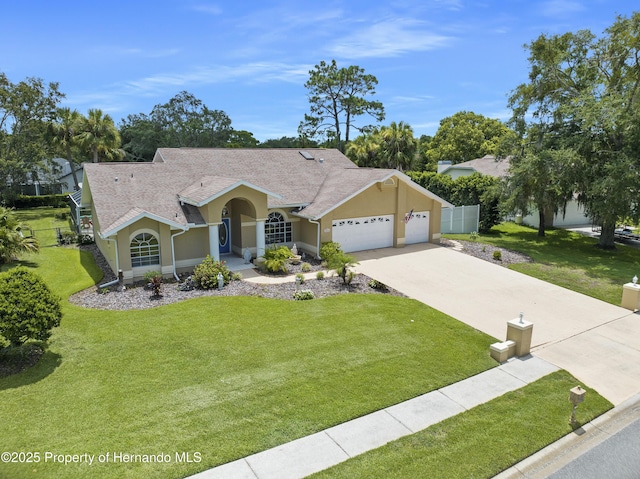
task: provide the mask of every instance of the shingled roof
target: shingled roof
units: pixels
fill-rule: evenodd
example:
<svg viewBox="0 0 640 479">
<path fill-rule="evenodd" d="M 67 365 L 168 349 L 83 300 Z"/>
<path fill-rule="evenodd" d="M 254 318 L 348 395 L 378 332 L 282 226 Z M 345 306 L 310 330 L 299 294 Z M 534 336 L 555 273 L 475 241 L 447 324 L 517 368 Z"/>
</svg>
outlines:
<svg viewBox="0 0 640 479">
<path fill-rule="evenodd" d="M 455 169 L 469 169 L 482 174 L 499 178 L 506 176 L 510 165 L 510 157 L 502 158 L 497 158 L 492 155 L 486 155 L 483 157 L 451 165 L 441 172 L 445 174 L 448 170 Z"/>
<path fill-rule="evenodd" d="M 195 208 L 185 208 L 186 202 L 198 206 L 238 185 L 242 184 L 267 193 L 269 208 L 297 208 L 300 216 L 317 219 L 367 187 L 396 174 L 410 183 L 409 178 L 396 170 L 359 168 L 336 149 L 307 149 L 302 152 L 298 149 L 227 149 L 205 148 L 160 148 L 151 163 L 108 163 L 86 164 L 85 177 L 95 208 L 102 234 L 108 236 L 143 216 L 155 218 L 176 228 L 183 228 L 190 224 L 201 224 L 203 220 Z M 443 203 L 439 197 L 429 194 Z"/>
</svg>

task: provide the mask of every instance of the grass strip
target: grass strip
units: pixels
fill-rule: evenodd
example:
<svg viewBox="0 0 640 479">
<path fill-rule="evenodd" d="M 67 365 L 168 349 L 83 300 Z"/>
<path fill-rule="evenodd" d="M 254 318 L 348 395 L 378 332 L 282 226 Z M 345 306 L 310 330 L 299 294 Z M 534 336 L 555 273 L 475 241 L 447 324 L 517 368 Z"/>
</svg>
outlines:
<svg viewBox="0 0 640 479">
<path fill-rule="evenodd" d="M 358 456 L 312 476 L 315 479 L 338 479 L 377 478 L 412 479 L 419 477 L 450 479 L 490 478 L 571 432 L 572 428 L 569 424 L 571 405 L 568 400 L 569 389 L 580 383 L 565 371 L 558 371 L 524 387 L 441 422 L 415 434 L 394 441 L 382 447 Z M 577 414 L 578 427 L 609 410 L 613 406 L 595 391 L 587 389 L 585 402 L 578 407 Z"/>
</svg>

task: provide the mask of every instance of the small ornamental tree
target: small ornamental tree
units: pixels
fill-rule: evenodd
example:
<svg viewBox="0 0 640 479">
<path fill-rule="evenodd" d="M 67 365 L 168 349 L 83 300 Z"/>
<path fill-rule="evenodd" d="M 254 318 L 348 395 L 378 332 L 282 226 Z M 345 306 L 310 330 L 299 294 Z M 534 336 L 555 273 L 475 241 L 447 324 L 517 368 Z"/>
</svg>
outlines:
<svg viewBox="0 0 640 479">
<path fill-rule="evenodd" d="M 0 335 L 14 346 L 20 346 L 30 339 L 45 341 L 50 337 L 52 328 L 59 326 L 62 316 L 60 298 L 52 292 L 41 277 L 27 268 L 18 267 L 0 275 Z"/>
<path fill-rule="evenodd" d="M 336 242 L 327 242 L 321 247 L 320 254 L 321 258 L 325 261 L 328 268 L 335 270 L 337 275 L 342 279 L 344 284 L 350 284 L 355 274 L 355 273 L 349 269 L 360 263 L 356 259 L 356 258 L 342 251 L 340 244 Z"/>
</svg>

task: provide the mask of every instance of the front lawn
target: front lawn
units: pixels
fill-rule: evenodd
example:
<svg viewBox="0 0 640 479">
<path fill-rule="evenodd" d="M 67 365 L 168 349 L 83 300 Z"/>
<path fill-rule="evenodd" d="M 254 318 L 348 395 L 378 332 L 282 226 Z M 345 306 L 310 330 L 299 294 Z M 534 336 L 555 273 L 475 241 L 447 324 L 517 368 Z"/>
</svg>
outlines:
<svg viewBox="0 0 640 479">
<path fill-rule="evenodd" d="M 36 366 L 17 375 L 0 379 L 0 451 L 38 451 L 42 460 L 32 464 L 0 463 L 0 477 L 102 478 L 181 477 L 263 450 L 450 384 L 497 365 L 489 356 L 489 346 L 494 339 L 416 301 L 384 295 L 346 295 L 308 301 L 294 302 L 251 297 L 201 298 L 143 311 L 102 311 L 79 308 L 64 301 L 62 326 L 55 330 L 47 352 Z M 54 290 L 64 297 L 100 279 L 91 259 L 73 248 L 51 247 L 23 261 L 42 275 Z M 169 454 L 170 463 L 97 463 L 98 455 L 109 453 L 150 455 Z M 94 454 L 94 465 L 45 462 L 45 454 Z M 202 462 L 178 462 L 175 454 L 188 453 Z"/>
<path fill-rule="evenodd" d="M 629 282 L 634 275 L 640 274 L 640 249 L 618 244 L 615 250 L 609 251 L 596 248 L 597 240 L 571 231 L 556 229 L 548 230 L 545 237 L 539 238 L 535 229 L 510 223 L 503 223 L 493 227 L 489 233 L 480 235 L 477 241 L 521 252 L 531 257 L 535 262 L 510 265 L 509 268 L 540 279 L 596 298 L 609 303 L 619 305 L 622 297 L 622 285 Z M 448 239 L 470 240 L 470 235 L 445 235 Z"/>
</svg>

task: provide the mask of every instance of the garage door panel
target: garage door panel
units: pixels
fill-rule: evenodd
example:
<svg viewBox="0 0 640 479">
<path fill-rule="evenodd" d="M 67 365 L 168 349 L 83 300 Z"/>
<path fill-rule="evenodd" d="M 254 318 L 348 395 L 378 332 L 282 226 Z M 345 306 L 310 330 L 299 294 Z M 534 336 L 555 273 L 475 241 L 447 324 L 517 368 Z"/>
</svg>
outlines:
<svg viewBox="0 0 640 479">
<path fill-rule="evenodd" d="M 393 246 L 394 222 L 394 215 L 386 215 L 382 216 L 377 216 L 341 219 L 332 222 L 332 240 L 341 244 L 343 251 L 348 252 L 360 251 L 370 249 L 389 247 Z"/>
<path fill-rule="evenodd" d="M 413 212 L 410 219 L 405 225 L 405 244 L 411 244 L 429 242 L 429 211 L 424 211 L 422 212 Z"/>
</svg>

